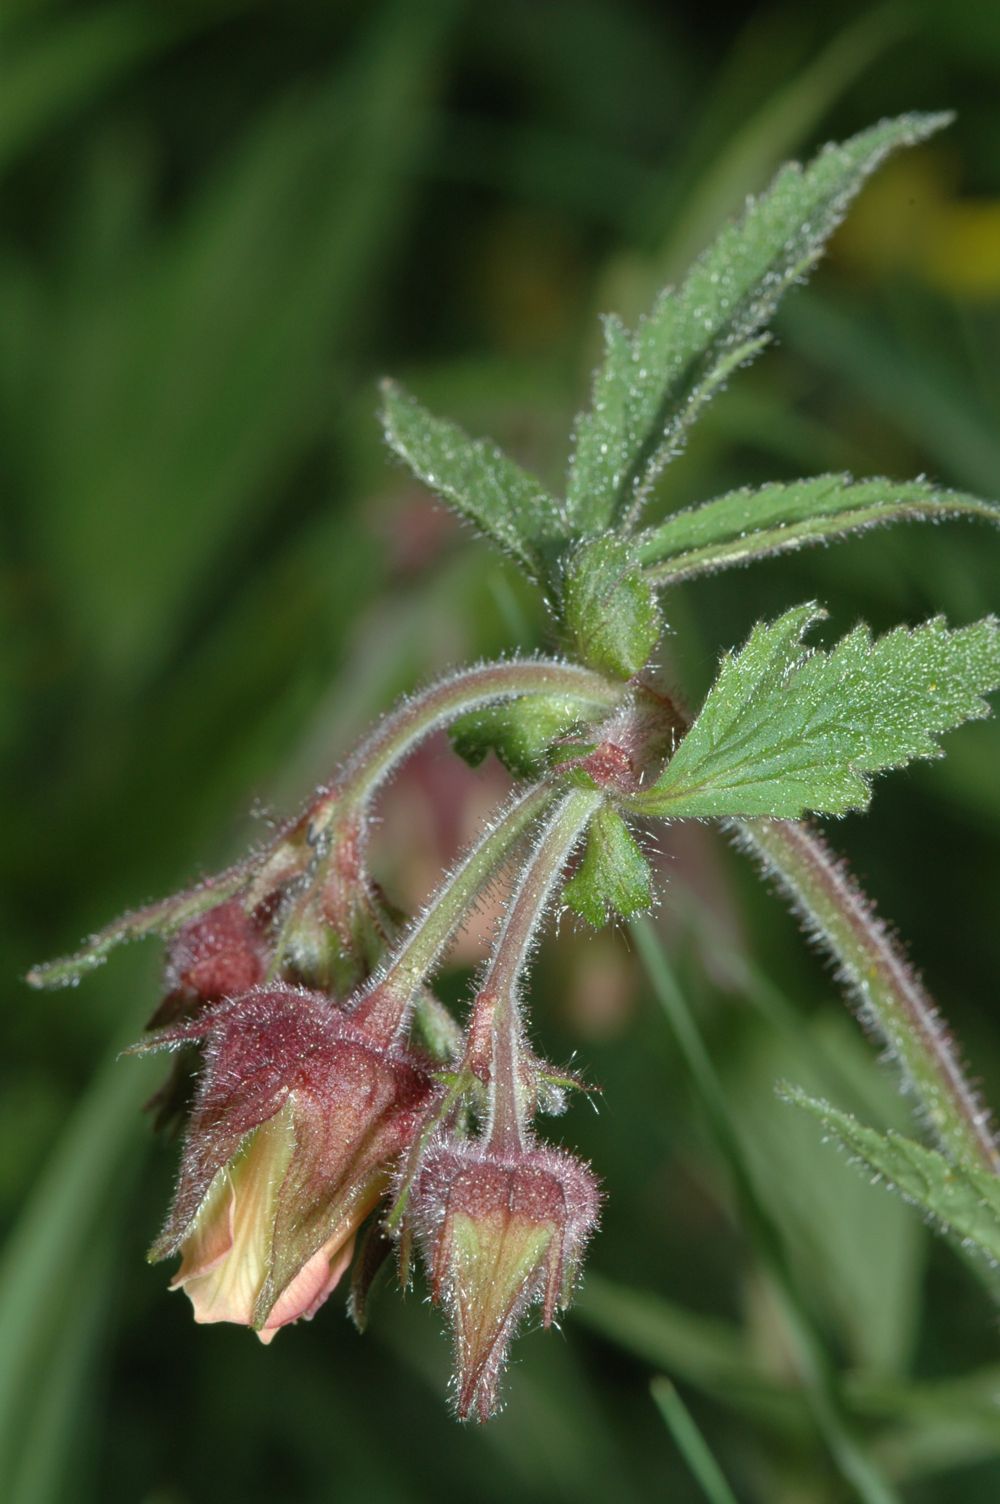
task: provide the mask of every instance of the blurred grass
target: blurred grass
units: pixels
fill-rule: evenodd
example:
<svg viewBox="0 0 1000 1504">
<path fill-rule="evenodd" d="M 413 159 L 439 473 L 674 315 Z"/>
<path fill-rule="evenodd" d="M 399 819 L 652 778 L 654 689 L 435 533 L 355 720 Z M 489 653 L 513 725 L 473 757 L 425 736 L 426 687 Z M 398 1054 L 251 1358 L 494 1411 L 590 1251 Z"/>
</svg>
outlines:
<svg viewBox="0 0 1000 1504">
<path fill-rule="evenodd" d="M 683 7 L 591 0 L 481 8 L 460 1 L 143 6 L 10 4 L 0 18 L 0 479 L 0 748 L 5 790 L 1 932 L 6 963 L 0 1209 L 8 1234 L 0 1281 L 0 1498 L 20 1503 L 355 1500 L 703 1498 L 648 1397 L 654 1371 L 681 1382 L 694 1424 L 738 1498 L 775 1504 L 834 1504 L 855 1495 L 831 1467 L 794 1366 L 759 1238 L 731 1194 L 725 1157 L 625 943 L 566 935 L 542 957 L 536 1029 L 557 1059 L 571 1054 L 603 1088 L 599 1115 L 582 1102 L 553 1131 L 590 1155 L 609 1192 L 590 1279 L 563 1336 L 530 1335 L 518 1346 L 505 1416 L 486 1430 L 458 1431 L 443 1407 L 448 1353 L 435 1316 L 417 1300 L 384 1295 L 362 1342 L 332 1305 L 265 1353 L 242 1331 L 198 1330 L 142 1258 L 169 1195 L 174 1150 L 149 1144 L 140 1064 L 100 1064 L 155 1003 L 154 956 L 123 956 L 74 994 L 30 997 L 17 978 L 125 905 L 166 890 L 238 851 L 253 798 L 289 808 L 390 698 L 447 663 L 545 640 L 539 606 L 478 544 L 454 531 L 387 461 L 374 422 L 376 376 L 413 377 L 434 407 L 498 438 L 558 484 L 569 417 L 583 395 L 601 308 L 633 314 L 780 159 L 902 108 L 957 106 L 958 124 L 904 184 L 873 185 L 812 288 L 789 301 L 778 348 L 723 396 L 660 488 L 663 511 L 736 484 L 829 468 L 917 474 L 999 495 L 997 283 L 979 274 L 1000 189 L 1000 31 L 972 0 L 844 6 L 836 19 L 781 2 L 754 10 L 738 31 Z M 906 1209 L 857 1178 L 772 1096 L 784 1074 L 888 1124 L 907 1112 L 781 908 L 732 855 L 698 832 L 668 841 L 663 929 L 672 971 L 722 1087 L 735 1132 L 830 1362 L 849 1427 L 905 1504 L 992 1504 L 1000 1488 L 997 1339 L 982 1290 Z M 1000 1101 L 1000 1042 L 989 1011 L 997 973 L 999 733 L 987 724 L 957 736 L 946 760 L 884 784 L 869 817 L 832 832 L 905 937 L 994 1101 Z M 884 534 L 680 588 L 671 600 L 667 674 L 694 697 L 755 616 L 818 595 L 844 623 L 970 617 L 996 606 L 996 542 L 957 524 Z M 379 842 L 385 877 L 422 858 L 398 829 Z"/>
</svg>

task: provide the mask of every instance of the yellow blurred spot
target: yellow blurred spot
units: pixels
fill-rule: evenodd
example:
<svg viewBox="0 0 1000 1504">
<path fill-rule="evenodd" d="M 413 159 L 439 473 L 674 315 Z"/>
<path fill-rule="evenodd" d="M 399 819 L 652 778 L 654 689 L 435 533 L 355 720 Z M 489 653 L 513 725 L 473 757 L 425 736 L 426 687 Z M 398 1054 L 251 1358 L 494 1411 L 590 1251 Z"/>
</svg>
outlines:
<svg viewBox="0 0 1000 1504">
<path fill-rule="evenodd" d="M 838 233 L 832 250 L 835 257 L 858 274 L 882 277 L 900 270 L 957 298 L 978 301 L 1000 297 L 1000 199 L 962 199 L 957 194 L 955 157 L 941 150 L 927 149 L 894 160 L 872 181 Z"/>
</svg>

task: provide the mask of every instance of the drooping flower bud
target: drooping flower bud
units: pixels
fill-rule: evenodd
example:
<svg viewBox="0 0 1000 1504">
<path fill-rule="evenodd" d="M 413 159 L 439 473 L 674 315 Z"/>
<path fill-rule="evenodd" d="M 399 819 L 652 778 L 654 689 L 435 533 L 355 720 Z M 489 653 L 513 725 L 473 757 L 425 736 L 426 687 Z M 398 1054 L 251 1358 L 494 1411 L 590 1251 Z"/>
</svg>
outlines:
<svg viewBox="0 0 1000 1504">
<path fill-rule="evenodd" d="M 176 1045 L 195 1039 L 205 1041 L 205 1063 L 188 1127 L 177 1194 L 167 1225 L 149 1255 L 155 1260 L 179 1251 L 183 1260 L 172 1287 L 187 1290 L 199 1322 L 229 1321 L 252 1326 L 266 1342 L 280 1326 L 315 1313 L 348 1265 L 357 1228 L 380 1199 L 399 1155 L 411 1140 L 431 1090 L 429 1078 L 404 1050 L 380 1048 L 321 994 L 280 986 L 254 990 L 162 1031 L 146 1048 Z"/>
<path fill-rule="evenodd" d="M 229 899 L 188 922 L 170 942 L 167 954 L 167 975 L 169 990 L 205 1001 L 216 1001 L 246 992 L 262 980 L 266 963 L 266 949 L 260 928 L 238 899 Z"/>
<path fill-rule="evenodd" d="M 263 926 L 245 910 L 239 899 L 231 898 L 216 905 L 185 923 L 168 944 L 165 972 L 166 993 L 146 1027 L 153 1029 L 184 1019 L 192 1019 L 213 1003 L 248 991 L 263 980 L 267 963 L 267 951 Z M 153 1113 L 156 1130 L 179 1124 L 188 1108 L 193 1091 L 195 1050 L 180 1050 L 168 1076 L 145 1106 Z"/>
<path fill-rule="evenodd" d="M 599 1206 L 597 1183 L 587 1166 L 560 1150 L 532 1145 L 516 1155 L 499 1155 L 474 1142 L 437 1142 L 426 1155 L 411 1198 L 412 1223 L 426 1262 L 434 1300 L 445 1305 L 452 1324 L 455 1344 L 457 1411 L 462 1420 L 474 1413 L 483 1421 L 496 1411 L 498 1382 L 517 1323 L 532 1305 L 539 1304 L 546 1327 L 570 1301 L 586 1243 L 596 1223 Z"/>
</svg>

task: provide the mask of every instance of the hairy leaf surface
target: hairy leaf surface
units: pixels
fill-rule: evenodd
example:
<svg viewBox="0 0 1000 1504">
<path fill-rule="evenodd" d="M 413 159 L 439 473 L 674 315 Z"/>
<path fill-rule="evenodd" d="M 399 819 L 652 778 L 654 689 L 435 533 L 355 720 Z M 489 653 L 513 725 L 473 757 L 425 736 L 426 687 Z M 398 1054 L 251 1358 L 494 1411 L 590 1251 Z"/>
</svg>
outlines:
<svg viewBox="0 0 1000 1504">
<path fill-rule="evenodd" d="M 850 533 L 893 522 L 966 516 L 986 520 L 1000 526 L 1000 504 L 958 492 L 941 489 L 923 481 L 897 482 L 881 478 L 856 481 L 846 474 L 830 474 L 789 482 L 736 490 L 704 504 L 678 512 L 637 540 L 638 552 L 650 580 L 664 584 L 844 536 Z"/>
<path fill-rule="evenodd" d="M 830 144 L 804 169 L 795 163 L 784 166 L 761 198 L 749 201 L 742 218 L 726 227 L 676 290 L 667 288 L 631 337 L 616 319 L 605 324 L 606 354 L 594 380 L 592 407 L 578 421 L 567 487 L 567 511 L 572 527 L 586 534 L 637 515 L 648 492 L 700 410 L 736 367 L 752 358 L 767 342 L 763 333 L 785 291 L 809 272 L 866 179 L 895 149 L 921 141 L 948 122 L 948 115 L 910 115 L 881 123 L 841 144 Z"/>
<path fill-rule="evenodd" d="M 652 903 L 652 880 L 648 862 L 619 813 L 605 805 L 595 815 L 588 830 L 586 847 L 576 871 L 564 888 L 563 897 L 565 903 L 584 918 L 594 928 L 600 928 L 615 914 L 625 918 L 648 910 Z"/>
<path fill-rule="evenodd" d="M 489 441 L 471 439 L 456 423 L 432 415 L 391 380 L 382 383 L 382 420 L 387 441 L 419 479 L 455 511 L 515 559 L 536 579 L 546 578 L 554 549 L 566 532 L 559 503 L 547 493 L 541 483 Z"/>
<path fill-rule="evenodd" d="M 931 1217 L 947 1231 L 973 1244 L 995 1262 L 1000 1262 L 1000 1177 L 977 1165 L 957 1163 L 895 1131 L 880 1133 L 826 1102 L 811 1097 L 799 1088 L 784 1086 L 780 1094 L 792 1105 L 800 1106 L 818 1118 L 828 1136 L 845 1148 L 860 1166 L 880 1178 Z"/>
<path fill-rule="evenodd" d="M 760 816 L 797 818 L 806 812 L 836 814 L 868 806 L 871 774 L 918 759 L 940 756 L 935 735 L 990 712 L 982 696 L 1000 685 L 1000 630 L 993 617 L 953 631 L 938 617 L 912 629 L 900 627 L 873 642 L 867 627 L 860 624 L 829 651 L 806 649 L 802 635 L 825 614 L 813 603 L 791 609 L 771 624 L 758 624 L 739 653 L 727 654 L 699 715 L 656 783 L 633 799 L 633 807 L 651 814 L 685 816 Z"/>
<path fill-rule="evenodd" d="M 576 653 L 586 665 L 619 678 L 627 679 L 644 668 L 659 638 L 662 624 L 654 591 L 638 565 L 631 542 L 611 535 L 585 542 L 569 560 L 563 583 L 563 609 L 567 626 L 573 638 Z"/>
</svg>

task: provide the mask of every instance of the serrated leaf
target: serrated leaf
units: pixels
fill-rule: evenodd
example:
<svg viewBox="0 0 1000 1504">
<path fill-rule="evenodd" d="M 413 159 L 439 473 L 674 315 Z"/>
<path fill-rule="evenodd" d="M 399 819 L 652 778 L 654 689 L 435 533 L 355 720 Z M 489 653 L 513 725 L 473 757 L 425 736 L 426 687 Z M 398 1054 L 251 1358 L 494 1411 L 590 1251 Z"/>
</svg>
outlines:
<svg viewBox="0 0 1000 1504">
<path fill-rule="evenodd" d="M 489 441 L 471 439 L 456 423 L 433 416 L 392 381 L 382 382 L 382 422 L 388 443 L 418 477 L 448 505 L 511 556 L 535 579 L 544 580 L 566 529 L 560 505 L 536 479 Z"/>
<path fill-rule="evenodd" d="M 609 806 L 603 806 L 594 816 L 588 829 L 586 844 L 580 863 L 563 890 L 563 901 L 597 930 L 616 914 L 624 918 L 649 909 L 652 902 L 652 881 L 648 862 L 621 816 Z"/>
<path fill-rule="evenodd" d="M 881 123 L 841 144 L 830 144 L 804 169 L 793 163 L 782 168 L 765 194 L 749 202 L 741 219 L 727 226 L 677 289 L 666 289 L 628 343 L 619 324 L 608 325 L 606 358 L 595 378 L 592 408 L 578 421 L 567 486 L 567 514 L 574 529 L 594 533 L 617 520 L 635 518 L 657 475 L 680 444 L 699 410 L 738 365 L 752 358 L 765 344 L 763 333 L 785 291 L 809 272 L 867 177 L 897 148 L 918 143 L 947 123 L 949 115 L 909 115 Z"/>
<path fill-rule="evenodd" d="M 847 474 L 829 474 L 795 481 L 741 489 L 677 513 L 635 541 L 649 580 L 664 584 L 844 536 L 849 533 L 898 521 L 966 516 L 983 519 L 1000 526 L 1000 504 L 940 488 L 923 481 L 895 482 L 881 477 L 855 481 Z"/>
<path fill-rule="evenodd" d="M 610 535 L 582 544 L 567 563 L 562 588 L 562 606 L 565 623 L 574 643 L 576 654 L 589 667 L 626 679 L 644 668 L 660 635 L 662 623 L 655 595 L 637 562 L 630 541 Z"/>
<path fill-rule="evenodd" d="M 757 624 L 742 651 L 726 655 L 701 712 L 656 783 L 631 800 L 632 807 L 648 814 L 680 816 L 760 816 L 797 818 L 806 812 L 836 814 L 868 806 L 870 774 L 941 753 L 933 737 L 968 720 L 985 717 L 990 711 L 981 696 L 1000 686 L 1000 630 L 993 617 L 953 631 L 939 617 L 913 629 L 899 627 L 873 643 L 868 628 L 861 624 L 828 651 L 805 649 L 802 636 L 824 613 L 812 603 L 789 610 L 772 624 Z"/>
<path fill-rule="evenodd" d="M 535 776 L 547 766 L 550 749 L 555 741 L 581 723 L 582 709 L 579 698 L 533 695 L 519 700 L 490 706 L 464 715 L 453 724 L 450 732 L 453 748 L 472 767 L 478 766 L 491 751 L 516 778 Z"/>
<path fill-rule="evenodd" d="M 783 1086 L 780 1094 L 791 1104 L 804 1108 L 820 1121 L 828 1135 L 846 1149 L 857 1161 L 933 1218 L 945 1230 L 973 1244 L 991 1260 L 1000 1263 L 1000 1177 L 979 1166 L 955 1162 L 895 1131 L 880 1133 L 824 1101 L 812 1098 L 797 1087 Z"/>
</svg>

